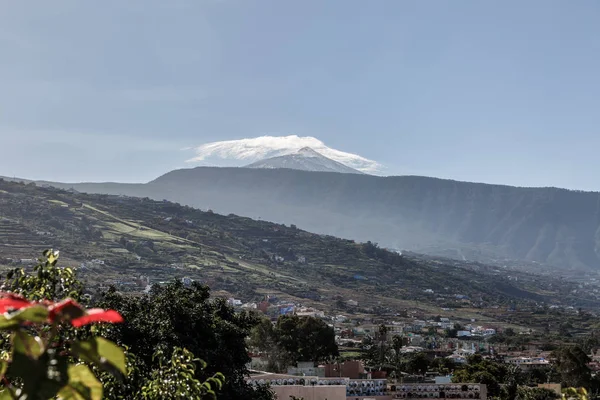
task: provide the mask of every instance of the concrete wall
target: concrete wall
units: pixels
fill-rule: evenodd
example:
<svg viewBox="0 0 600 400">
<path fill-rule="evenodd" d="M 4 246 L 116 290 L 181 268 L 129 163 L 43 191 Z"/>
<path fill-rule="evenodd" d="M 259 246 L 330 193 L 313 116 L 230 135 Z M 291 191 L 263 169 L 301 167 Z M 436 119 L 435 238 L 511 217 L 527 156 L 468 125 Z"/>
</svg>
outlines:
<svg viewBox="0 0 600 400">
<path fill-rule="evenodd" d="M 346 400 L 393 400 L 393 396 L 389 395 L 385 395 L 387 396 L 352 396 L 346 397 Z"/>
<path fill-rule="evenodd" d="M 271 386 L 271 389 L 275 392 L 277 400 L 289 400 L 291 396 L 302 398 L 305 400 L 346 400 L 346 386 L 338 386 Z"/>
<path fill-rule="evenodd" d="M 395 390 L 395 397 L 403 400 L 424 398 L 469 399 L 487 400 L 487 388 L 485 384 L 474 384 L 456 383 L 436 385 L 426 383 L 418 384 L 414 384 L 400 384 L 392 385 L 391 389 Z M 475 386 L 479 387 L 479 391 L 470 390 L 464 391 L 462 389 L 464 385 L 471 386 Z"/>
</svg>

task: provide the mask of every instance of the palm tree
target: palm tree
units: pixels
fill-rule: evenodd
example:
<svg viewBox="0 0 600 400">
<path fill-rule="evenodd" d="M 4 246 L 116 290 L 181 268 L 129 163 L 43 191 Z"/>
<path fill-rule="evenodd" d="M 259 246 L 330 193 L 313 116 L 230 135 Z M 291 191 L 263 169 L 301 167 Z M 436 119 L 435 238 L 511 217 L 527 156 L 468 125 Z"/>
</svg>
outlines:
<svg viewBox="0 0 600 400">
<path fill-rule="evenodd" d="M 383 324 L 382 323 L 379 327 L 379 339 L 380 343 L 379 356 L 379 370 L 381 370 L 381 366 L 383 365 L 385 361 L 386 355 L 385 342 L 386 344 L 387 338 L 388 328 Z"/>
<path fill-rule="evenodd" d="M 511 365 L 507 368 L 504 382 L 507 393 L 507 398 L 512 399 L 516 397 L 519 384 L 521 384 L 523 379 L 522 372 L 520 367 L 515 365 Z"/>
</svg>

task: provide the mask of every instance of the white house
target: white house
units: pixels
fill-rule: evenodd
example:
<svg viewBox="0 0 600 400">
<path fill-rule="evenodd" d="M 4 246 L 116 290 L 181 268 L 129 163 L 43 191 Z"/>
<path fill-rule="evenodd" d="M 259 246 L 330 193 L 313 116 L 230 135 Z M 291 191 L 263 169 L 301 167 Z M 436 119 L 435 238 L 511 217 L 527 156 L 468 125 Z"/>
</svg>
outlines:
<svg viewBox="0 0 600 400">
<path fill-rule="evenodd" d="M 337 322 L 346 322 L 348 318 L 346 316 L 342 315 L 338 315 L 333 319 Z"/>
<path fill-rule="evenodd" d="M 229 298 L 227 301 L 227 303 L 233 306 L 241 306 L 243 304 L 241 300 L 236 299 L 232 298 Z"/>
<path fill-rule="evenodd" d="M 535 369 L 546 368 L 550 366 L 550 362 L 546 359 L 542 357 L 512 357 L 514 358 L 509 358 L 505 360 L 505 364 L 506 363 L 519 366 L 523 371 L 527 371 Z"/>
</svg>

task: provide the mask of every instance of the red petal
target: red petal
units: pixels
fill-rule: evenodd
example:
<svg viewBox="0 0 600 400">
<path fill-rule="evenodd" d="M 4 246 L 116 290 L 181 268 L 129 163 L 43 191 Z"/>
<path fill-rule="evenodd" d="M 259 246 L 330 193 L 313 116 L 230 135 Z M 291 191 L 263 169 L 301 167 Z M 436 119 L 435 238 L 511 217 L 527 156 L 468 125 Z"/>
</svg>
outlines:
<svg viewBox="0 0 600 400">
<path fill-rule="evenodd" d="M 72 319 L 80 317 L 85 314 L 84 308 L 74 300 L 68 298 L 64 300 L 49 307 L 49 317 L 50 321 L 54 321 L 57 316 L 66 317 L 68 319 Z"/>
<path fill-rule="evenodd" d="M 31 306 L 34 304 L 24 299 L 14 298 L 2 298 L 0 301 L 0 313 L 4 313 L 11 310 L 16 310 Z"/>
<path fill-rule="evenodd" d="M 75 327 L 80 327 L 91 323 L 100 322 L 120 323 L 123 322 L 123 318 L 117 311 L 113 310 L 91 309 L 87 311 L 87 315 L 78 318 L 72 319 L 71 324 Z"/>
<path fill-rule="evenodd" d="M 13 310 L 17 310 L 28 307 L 36 303 L 28 300 L 23 296 L 19 294 L 10 292 L 0 292 L 0 313 L 4 313 Z"/>
</svg>

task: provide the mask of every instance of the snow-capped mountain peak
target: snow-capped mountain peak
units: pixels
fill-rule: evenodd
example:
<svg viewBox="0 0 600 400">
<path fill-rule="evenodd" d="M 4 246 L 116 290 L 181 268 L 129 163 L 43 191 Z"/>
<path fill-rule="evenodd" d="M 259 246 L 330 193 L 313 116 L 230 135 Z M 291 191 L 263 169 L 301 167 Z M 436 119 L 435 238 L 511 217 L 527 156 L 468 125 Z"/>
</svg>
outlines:
<svg viewBox="0 0 600 400">
<path fill-rule="evenodd" d="M 240 166 L 270 158 L 289 155 L 297 153 L 301 150 L 306 150 L 302 153 L 309 153 L 314 152 L 330 160 L 340 163 L 345 166 L 364 173 L 379 175 L 385 170 L 384 166 L 373 160 L 368 159 L 357 154 L 349 153 L 326 146 L 322 141 L 310 136 L 303 137 L 294 135 L 286 136 L 262 136 L 258 137 L 207 143 L 197 147 L 189 148 L 196 153 L 194 157 L 186 161 L 197 164 L 209 162 L 219 166 Z"/>
<path fill-rule="evenodd" d="M 326 157 L 316 151 L 310 147 L 307 146 L 300 149 L 296 152 L 296 154 L 301 155 L 305 157 Z"/>
<path fill-rule="evenodd" d="M 309 171 L 346 173 L 359 174 L 363 174 L 361 172 L 324 156 L 310 147 L 303 147 L 296 152 L 291 154 L 264 159 L 246 166 L 248 168 L 278 169 L 282 168 Z"/>
</svg>

